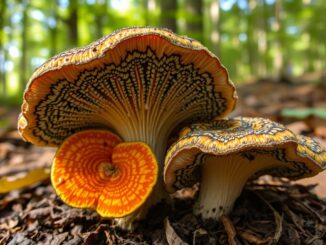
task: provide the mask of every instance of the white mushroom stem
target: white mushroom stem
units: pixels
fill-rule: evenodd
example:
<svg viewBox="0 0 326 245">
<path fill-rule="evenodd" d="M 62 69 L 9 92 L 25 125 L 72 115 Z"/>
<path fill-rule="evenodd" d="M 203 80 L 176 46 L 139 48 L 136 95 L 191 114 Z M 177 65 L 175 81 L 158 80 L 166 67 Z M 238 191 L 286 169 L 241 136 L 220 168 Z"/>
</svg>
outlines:
<svg viewBox="0 0 326 245">
<path fill-rule="evenodd" d="M 251 160 L 238 154 L 220 157 L 216 156 L 210 156 L 206 158 L 204 163 L 202 163 L 202 173 L 199 197 L 195 205 L 194 210 L 195 214 L 201 215 L 203 219 L 217 219 L 224 214 L 230 213 L 245 184 L 250 177 L 259 170 L 280 165 L 277 161 L 270 156 L 262 155 L 257 155 Z"/>
</svg>

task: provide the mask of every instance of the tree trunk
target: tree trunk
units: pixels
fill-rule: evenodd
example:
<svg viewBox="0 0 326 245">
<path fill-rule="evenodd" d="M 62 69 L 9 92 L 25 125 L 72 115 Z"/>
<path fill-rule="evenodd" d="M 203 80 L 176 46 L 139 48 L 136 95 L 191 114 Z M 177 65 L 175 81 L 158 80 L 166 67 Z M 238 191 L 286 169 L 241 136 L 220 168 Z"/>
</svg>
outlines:
<svg viewBox="0 0 326 245">
<path fill-rule="evenodd" d="M 69 38 L 70 45 L 73 47 L 78 46 L 78 0 L 70 0 L 69 3 L 69 17 L 67 21 L 68 26 Z"/>
<path fill-rule="evenodd" d="M 0 4 L 0 81 L 1 85 L 2 97 L 5 97 L 7 93 L 6 78 L 6 68 L 5 70 L 6 54 L 5 47 L 4 32 L 5 20 L 6 0 L 3 0 Z"/>
<path fill-rule="evenodd" d="M 258 57 L 257 51 L 256 32 L 256 27 L 257 29 L 255 18 L 256 13 L 257 1 L 255 0 L 250 0 L 249 3 L 249 7 L 250 13 L 248 14 L 247 23 L 247 45 L 248 59 L 250 67 L 250 72 L 252 75 L 257 74 L 257 55 Z"/>
<path fill-rule="evenodd" d="M 28 25 L 28 11 L 29 5 L 28 0 L 21 0 L 21 3 L 23 7 L 22 18 L 22 23 L 21 42 L 21 54 L 20 61 L 19 80 L 19 93 L 23 93 L 25 86 L 27 82 L 27 72 L 28 68 L 27 59 L 27 37 L 28 29 L 27 31 Z"/>
<path fill-rule="evenodd" d="M 50 26 L 48 26 L 50 34 L 50 40 L 51 44 L 50 49 L 50 55 L 51 57 L 55 55 L 57 52 L 57 34 L 58 20 L 59 22 L 58 15 L 58 0 L 54 0 L 53 2 L 52 0 L 52 7 L 50 11 L 52 13 L 50 13 L 52 17 L 52 21 L 48 24 Z"/>
<path fill-rule="evenodd" d="M 177 1 L 173 0 L 161 0 L 161 17 L 160 22 L 161 20 L 161 26 L 164 27 L 168 28 L 175 32 L 177 31 L 176 10 L 177 12 Z"/>
<path fill-rule="evenodd" d="M 189 36 L 194 38 L 202 42 L 203 42 L 203 22 L 202 18 L 203 14 L 203 10 L 202 5 L 203 7 L 203 1 L 201 0 L 186 0 L 184 3 L 185 10 L 187 14 L 187 18 L 185 24 L 185 31 Z"/>
<path fill-rule="evenodd" d="M 260 9 L 259 14 L 260 12 L 259 18 L 255 19 L 258 27 L 257 33 L 258 47 L 258 55 L 259 53 L 258 60 L 258 68 L 257 73 L 259 77 L 265 77 L 267 74 L 267 60 L 266 62 L 267 54 L 267 13 L 265 4 L 264 0 L 259 1 L 260 5 Z"/>
<path fill-rule="evenodd" d="M 205 4 L 205 16 L 207 15 L 208 19 L 209 20 L 205 22 L 208 24 L 208 28 L 206 28 L 206 32 L 208 36 L 207 45 L 212 52 L 218 56 L 220 51 L 219 48 L 220 34 L 219 29 L 220 29 L 219 25 L 220 19 L 220 6 L 219 8 L 220 1 L 218 0 L 211 0 L 210 2 Z"/>
<path fill-rule="evenodd" d="M 96 31 L 96 38 L 99 38 L 103 36 L 103 31 L 105 24 L 105 18 L 108 16 L 106 16 L 108 13 L 107 9 L 109 5 L 109 2 L 106 0 L 97 0 L 96 3 L 95 23 Z"/>
<path fill-rule="evenodd" d="M 321 47 L 322 52 L 320 52 L 320 59 L 322 63 L 322 68 L 321 68 L 324 72 L 325 74 L 325 78 L 326 76 L 326 42 L 322 40 L 325 40 L 326 40 L 326 39 L 324 39 L 324 37 L 326 38 L 326 35 L 324 34 L 322 34 L 320 47 Z"/>
<path fill-rule="evenodd" d="M 276 33 L 275 48 L 274 67 L 278 74 L 282 75 L 283 71 L 284 73 L 283 65 L 284 61 L 283 54 L 282 46 L 283 48 L 283 27 L 282 23 L 283 15 L 283 0 L 276 0 L 275 5 L 275 31 Z"/>
</svg>

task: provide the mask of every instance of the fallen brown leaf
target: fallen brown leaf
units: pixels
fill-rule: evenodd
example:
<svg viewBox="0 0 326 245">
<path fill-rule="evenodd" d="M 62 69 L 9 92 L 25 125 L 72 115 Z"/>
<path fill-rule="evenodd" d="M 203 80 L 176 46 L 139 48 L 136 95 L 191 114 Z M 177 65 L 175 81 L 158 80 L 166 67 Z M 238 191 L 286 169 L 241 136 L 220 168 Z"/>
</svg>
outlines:
<svg viewBox="0 0 326 245">
<path fill-rule="evenodd" d="M 230 245 L 235 245 L 237 244 L 236 240 L 236 236 L 237 234 L 234 226 L 231 220 L 225 215 L 224 215 L 220 217 L 220 218 L 224 226 L 226 232 L 228 236 L 228 240 Z"/>
<path fill-rule="evenodd" d="M 283 216 L 281 216 L 267 200 L 261 195 L 257 193 L 256 194 L 257 196 L 263 200 L 272 211 L 274 216 L 275 228 L 274 236 L 268 244 L 277 244 L 282 234 L 283 227 L 282 224 L 283 220 Z"/>
<path fill-rule="evenodd" d="M 310 129 L 306 124 L 304 121 L 297 121 L 286 125 L 286 127 L 292 131 L 293 133 L 298 134 L 303 134 L 301 133 L 306 132 L 310 130 Z"/>
<path fill-rule="evenodd" d="M 168 218 L 167 217 L 164 221 L 164 225 L 166 237 L 167 241 L 169 245 L 189 245 L 189 244 L 183 241 L 178 235 L 175 231 L 171 224 Z"/>
<path fill-rule="evenodd" d="M 271 239 L 272 238 L 266 238 L 264 239 L 260 237 L 256 234 L 250 231 L 245 230 L 243 231 L 238 231 L 239 236 L 244 240 L 251 244 L 258 244 L 256 245 L 264 244 L 268 243 Z"/>
<path fill-rule="evenodd" d="M 322 126 L 317 126 L 314 130 L 314 134 L 318 137 L 320 137 L 326 139 L 326 126 L 324 125 Z"/>
</svg>

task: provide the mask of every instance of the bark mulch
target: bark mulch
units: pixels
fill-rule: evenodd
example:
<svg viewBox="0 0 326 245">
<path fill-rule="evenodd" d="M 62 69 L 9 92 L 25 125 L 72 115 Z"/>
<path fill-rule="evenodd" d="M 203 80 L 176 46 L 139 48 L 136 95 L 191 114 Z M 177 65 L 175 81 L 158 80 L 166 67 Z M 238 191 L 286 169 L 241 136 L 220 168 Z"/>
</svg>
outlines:
<svg viewBox="0 0 326 245">
<path fill-rule="evenodd" d="M 300 244 L 322 245 L 326 243 L 326 201 L 320 199 L 312 192 L 313 186 L 292 185 L 288 182 L 280 181 L 270 184 L 249 183 L 237 202 L 232 213 L 229 217 L 223 217 L 221 223 L 210 220 L 205 222 L 191 212 L 194 200 L 193 196 L 196 191 L 192 190 L 183 191 L 175 201 L 174 209 L 162 213 L 165 205 L 161 205 L 152 210 L 147 220 L 141 223 L 139 227 L 133 232 L 124 231 L 118 228 L 109 220 L 103 219 L 94 212 L 90 210 L 72 208 L 66 205 L 57 197 L 50 183 L 47 181 L 31 187 L 0 196 L 0 244 L 22 244 L 26 245 L 33 244 L 181 244 Z"/>
<path fill-rule="evenodd" d="M 279 179 L 271 179 L 267 181 L 258 181 L 249 183 L 238 199 L 230 216 L 223 216 L 219 223 L 212 220 L 204 221 L 192 214 L 192 208 L 197 192 L 197 187 L 179 192 L 175 195 L 173 208 L 168 209 L 166 205 L 162 204 L 152 209 L 148 218 L 139 225 L 137 229 L 131 232 L 124 231 L 115 226 L 112 221 L 103 219 L 91 210 L 85 210 L 72 208 L 64 204 L 57 196 L 48 180 L 23 189 L 0 195 L 0 244 L 20 245 L 39 244 L 166 244 L 172 245 L 197 244 L 235 244 L 239 245 L 256 244 L 300 244 L 321 245 L 326 244 L 326 200 L 314 195 L 315 185 L 304 186 Z M 320 107 L 325 108 L 326 94 L 326 88 L 316 88 L 310 84 L 293 87 L 287 84 L 273 84 L 266 82 L 248 85 L 239 89 L 240 99 L 237 111 L 232 115 L 255 116 L 265 116 L 286 124 L 295 132 L 316 137 L 322 144 L 326 145 L 326 121 L 313 116 L 305 119 L 285 118 L 280 115 L 282 108 L 286 107 L 295 108 Z M 0 108 L 0 119 L 4 119 L 0 128 L 0 176 L 15 176 L 35 168 L 49 167 L 56 149 L 36 147 L 22 141 L 15 130 L 15 126 L 17 119 L 17 112 L 10 112 Z M 323 179 L 320 184 L 325 186 Z"/>
</svg>

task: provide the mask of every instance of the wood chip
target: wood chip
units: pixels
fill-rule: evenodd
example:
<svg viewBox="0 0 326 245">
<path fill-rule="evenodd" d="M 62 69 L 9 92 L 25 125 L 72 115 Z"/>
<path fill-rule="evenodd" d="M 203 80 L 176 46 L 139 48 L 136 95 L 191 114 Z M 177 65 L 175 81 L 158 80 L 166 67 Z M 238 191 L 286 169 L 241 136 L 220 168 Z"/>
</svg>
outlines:
<svg viewBox="0 0 326 245">
<path fill-rule="evenodd" d="M 264 239 L 260 237 L 256 234 L 250 231 L 245 230 L 243 231 L 239 231 L 238 233 L 241 238 L 251 244 L 255 244 L 259 245 L 261 244 L 265 244 L 269 242 L 270 242 L 271 238 L 266 238 Z"/>
<path fill-rule="evenodd" d="M 164 225 L 166 237 L 167 241 L 169 245 L 189 245 L 189 244 L 183 241 L 178 235 L 175 231 L 171 224 L 168 218 L 167 217 L 164 221 Z"/>
<path fill-rule="evenodd" d="M 275 226 L 275 232 L 273 238 L 268 244 L 277 244 L 282 234 L 282 227 L 283 215 L 281 216 L 273 207 L 269 202 L 265 200 L 265 198 L 261 195 L 257 193 L 256 194 L 257 196 L 266 203 L 269 208 L 273 211 Z"/>
<path fill-rule="evenodd" d="M 228 216 L 224 215 L 223 214 L 220 218 L 224 226 L 226 232 L 228 236 L 228 240 L 230 245 L 237 245 L 236 238 L 236 234 L 237 234 L 234 226 L 232 222 L 229 218 Z"/>
<path fill-rule="evenodd" d="M 299 233 L 291 226 L 290 225 L 288 229 L 289 237 L 289 244 L 295 245 L 299 245 L 301 244 L 300 239 Z"/>
<path fill-rule="evenodd" d="M 303 134 L 301 133 L 306 132 L 310 130 L 310 129 L 306 124 L 304 121 L 297 121 L 286 125 L 286 127 L 292 131 L 293 133 L 298 134 Z"/>
</svg>

